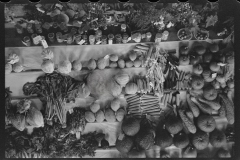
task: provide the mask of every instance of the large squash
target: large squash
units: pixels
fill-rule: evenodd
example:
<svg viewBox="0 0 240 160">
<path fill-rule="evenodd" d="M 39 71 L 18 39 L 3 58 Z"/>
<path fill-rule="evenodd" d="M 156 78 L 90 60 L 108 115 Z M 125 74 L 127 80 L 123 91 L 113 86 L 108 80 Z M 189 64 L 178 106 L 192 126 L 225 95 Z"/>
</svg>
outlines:
<svg viewBox="0 0 240 160">
<path fill-rule="evenodd" d="M 179 133 L 175 135 L 174 134 L 173 140 L 173 144 L 178 148 L 183 148 L 187 147 L 187 146 L 189 143 L 189 139 L 188 135 L 184 132 L 181 132 Z"/>
<path fill-rule="evenodd" d="M 136 84 L 132 82 L 128 83 L 127 84 L 125 87 L 125 90 L 126 94 L 134 94 L 138 91 L 138 87 L 137 84 Z"/>
<path fill-rule="evenodd" d="M 155 144 L 161 147 L 161 148 L 165 148 L 168 147 L 173 144 L 173 138 L 170 133 L 166 130 L 161 129 L 161 130 L 158 131 L 156 135 L 156 139 Z"/>
<path fill-rule="evenodd" d="M 165 128 L 172 134 L 176 134 L 182 130 L 183 129 L 183 125 L 181 120 L 175 116 L 171 116 L 171 118 L 170 116 L 165 124 Z"/>
<path fill-rule="evenodd" d="M 194 134 L 192 139 L 192 143 L 195 147 L 195 148 L 199 150 L 203 150 L 203 149 L 207 148 L 207 147 L 209 143 L 209 138 L 208 134 L 204 132 L 199 130 L 200 131 L 198 131 Z"/>
<path fill-rule="evenodd" d="M 193 89 L 198 90 L 203 88 L 204 84 L 204 79 L 200 76 L 192 76 L 192 80 L 191 84 Z"/>
<path fill-rule="evenodd" d="M 214 131 L 210 133 L 210 139 L 209 137 L 211 145 L 216 148 L 220 148 L 221 147 L 227 143 L 226 136 L 224 132 L 216 129 Z"/>
<path fill-rule="evenodd" d="M 211 132 L 215 129 L 216 125 L 215 119 L 211 116 L 209 115 L 203 115 L 199 116 L 197 120 L 197 124 L 200 129 L 205 132 Z"/>
<path fill-rule="evenodd" d="M 215 100 L 216 99 L 218 94 L 216 89 L 211 85 L 208 86 L 203 88 L 203 95 L 205 99 L 210 100 Z"/>
</svg>

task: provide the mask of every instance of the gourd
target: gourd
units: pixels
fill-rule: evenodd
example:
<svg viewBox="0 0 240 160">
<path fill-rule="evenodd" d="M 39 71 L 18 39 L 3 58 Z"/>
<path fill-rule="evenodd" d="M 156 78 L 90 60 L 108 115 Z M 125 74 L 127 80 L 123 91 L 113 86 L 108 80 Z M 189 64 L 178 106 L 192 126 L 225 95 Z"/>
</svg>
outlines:
<svg viewBox="0 0 240 160">
<path fill-rule="evenodd" d="M 126 94 L 136 94 L 137 90 L 138 92 L 138 87 L 136 83 L 130 82 L 131 83 L 127 83 L 125 87 L 125 90 Z"/>
<path fill-rule="evenodd" d="M 199 102 L 195 97 L 191 97 L 191 99 L 199 108 L 203 113 L 210 114 L 212 113 L 212 108 L 209 106 L 205 104 Z"/>
<path fill-rule="evenodd" d="M 166 122 L 165 124 L 165 128 L 167 129 L 169 133 L 173 134 L 177 134 L 179 132 L 183 129 L 183 126 L 181 120 L 175 116 L 170 116 Z"/>
<path fill-rule="evenodd" d="M 202 77 L 198 76 L 193 76 L 192 79 L 191 85 L 193 89 L 197 90 L 202 89 L 204 85 L 204 81 Z"/>
<path fill-rule="evenodd" d="M 218 101 L 214 100 L 213 101 L 207 100 L 203 98 L 200 97 L 198 100 L 201 102 L 206 104 L 210 106 L 212 109 L 217 110 L 221 107 L 220 103 Z"/>
<path fill-rule="evenodd" d="M 125 110 L 121 108 L 117 110 L 116 114 L 116 118 L 118 122 L 121 122 L 124 118 L 125 114 Z"/>
<path fill-rule="evenodd" d="M 75 14 L 75 11 L 71 9 L 67 9 L 65 12 L 65 13 L 69 18 L 73 18 Z"/>
<path fill-rule="evenodd" d="M 211 116 L 209 115 L 203 115 L 199 116 L 197 120 L 197 124 L 200 129 L 205 132 L 211 132 L 215 129 L 216 125 L 215 119 Z"/>
<path fill-rule="evenodd" d="M 94 59 L 90 59 L 88 62 L 88 65 L 87 66 L 89 70 L 93 70 L 96 69 L 97 65 L 95 60 Z"/>
<path fill-rule="evenodd" d="M 190 64 L 193 65 L 198 64 L 200 61 L 200 56 L 195 56 L 191 55 L 190 58 Z"/>
<path fill-rule="evenodd" d="M 127 68 L 129 68 L 133 67 L 133 62 L 131 60 L 127 60 L 125 64 Z"/>
<path fill-rule="evenodd" d="M 202 66 L 199 64 L 195 65 L 193 67 L 193 73 L 197 74 L 198 75 L 202 74 L 203 70 Z"/>
<path fill-rule="evenodd" d="M 80 61 L 76 60 L 74 62 L 73 60 L 72 66 L 74 71 L 80 71 L 82 68 L 82 63 Z"/>
<path fill-rule="evenodd" d="M 194 134 L 192 139 L 192 143 L 195 147 L 197 150 L 202 150 L 206 148 L 207 148 L 207 147 L 209 143 L 209 138 L 208 134 L 204 132 L 199 130 L 199 131 Z"/>
<path fill-rule="evenodd" d="M 207 100 L 215 100 L 216 99 L 218 94 L 216 89 L 211 85 L 208 86 L 203 88 L 203 97 Z"/>
<path fill-rule="evenodd" d="M 185 115 L 183 110 L 181 109 L 179 110 L 178 111 L 178 112 L 184 124 L 187 128 L 189 132 L 194 133 L 196 133 L 196 127 L 192 121 Z"/>
<path fill-rule="evenodd" d="M 222 100 L 222 103 L 224 103 L 223 107 L 224 106 L 225 106 L 226 116 L 227 119 L 229 124 L 233 124 L 235 120 L 234 117 L 234 107 L 232 102 L 231 104 L 231 102 L 225 94 L 219 94 L 219 96 Z"/>
<path fill-rule="evenodd" d="M 190 61 L 189 56 L 182 55 L 181 57 L 180 55 L 179 61 L 179 65 L 184 65 L 182 66 L 189 65 Z"/>
<path fill-rule="evenodd" d="M 137 56 L 136 52 L 132 51 L 129 55 L 129 59 L 132 61 L 134 61 L 137 57 Z"/>
<path fill-rule="evenodd" d="M 96 122 L 101 123 L 105 120 L 105 116 L 103 111 L 102 110 L 98 110 L 96 113 Z"/>
<path fill-rule="evenodd" d="M 85 118 L 87 122 L 91 123 L 95 122 L 96 118 L 95 120 L 95 114 L 94 116 L 93 112 L 89 111 L 86 111 L 85 114 Z"/>
<path fill-rule="evenodd" d="M 122 130 L 126 135 L 130 136 L 133 136 L 137 134 L 139 132 L 140 128 L 140 124 L 139 120 L 132 116 L 125 116 L 125 118 L 123 120 L 122 124 L 121 128 L 122 126 Z"/>
<path fill-rule="evenodd" d="M 110 60 L 110 61 L 114 62 L 118 61 L 118 56 L 114 54 L 112 54 L 112 56 L 111 54 L 109 58 Z"/>
<path fill-rule="evenodd" d="M 120 68 L 125 68 L 125 61 L 123 59 L 119 59 L 118 62 L 119 69 Z"/>
<path fill-rule="evenodd" d="M 48 73 L 52 73 L 54 70 L 54 64 L 52 60 L 43 60 L 43 64 L 42 62 L 41 67 L 43 71 L 43 72 Z"/>
<path fill-rule="evenodd" d="M 116 112 L 120 107 L 120 102 L 119 98 L 114 98 L 111 102 L 111 104 L 110 105 L 112 110 Z"/>
<path fill-rule="evenodd" d="M 119 96 L 121 94 L 122 90 L 121 84 L 120 86 L 113 78 L 110 82 L 110 88 L 111 94 L 115 97 Z"/>
<path fill-rule="evenodd" d="M 57 18 L 59 23 L 63 22 L 67 24 L 68 24 L 69 20 L 69 18 L 66 14 L 62 13 L 60 14 L 59 14 Z"/>
<path fill-rule="evenodd" d="M 210 76 L 206 78 L 204 78 L 205 82 L 211 82 L 215 80 L 216 79 L 211 76 Z"/>
<path fill-rule="evenodd" d="M 5 64 L 5 74 L 10 74 L 12 71 L 12 65 L 10 63 L 6 63 L 8 64 Z"/>
<path fill-rule="evenodd" d="M 133 138 L 126 135 L 123 136 L 125 137 L 120 138 L 118 137 L 117 141 L 116 139 L 116 149 L 121 153 L 127 153 L 133 148 L 134 144 Z"/>
<path fill-rule="evenodd" d="M 177 148 L 181 148 L 181 149 L 186 147 L 189 143 L 189 139 L 187 134 L 183 132 L 181 132 L 179 133 L 175 135 L 174 135 L 173 139 L 173 143 Z"/>
<path fill-rule="evenodd" d="M 114 79 L 115 79 L 117 83 L 123 87 L 127 85 L 126 84 L 129 82 L 130 78 L 129 75 L 124 73 L 120 73 L 120 74 L 115 75 Z"/>
<path fill-rule="evenodd" d="M 155 144 L 157 144 L 155 145 L 162 147 L 160 148 L 165 148 L 171 146 L 173 143 L 173 138 L 170 133 L 163 129 L 162 129 L 157 133 L 156 138 Z"/>
<path fill-rule="evenodd" d="M 190 99 L 190 95 L 188 93 L 186 96 L 187 103 L 194 116 L 194 117 L 198 117 L 200 113 L 199 109 L 195 103 Z"/>
<path fill-rule="evenodd" d="M 115 122 L 116 120 L 115 114 L 113 110 L 109 108 L 105 110 L 105 118 L 107 121 L 108 122 Z"/>
<path fill-rule="evenodd" d="M 216 80 L 221 84 L 226 82 L 226 80 L 224 76 L 225 75 L 217 75 Z"/>
<path fill-rule="evenodd" d="M 226 136 L 224 132 L 216 129 L 214 131 L 210 133 L 210 135 L 209 140 L 212 146 L 216 148 L 219 148 L 226 144 L 227 140 L 226 141 Z"/>
</svg>

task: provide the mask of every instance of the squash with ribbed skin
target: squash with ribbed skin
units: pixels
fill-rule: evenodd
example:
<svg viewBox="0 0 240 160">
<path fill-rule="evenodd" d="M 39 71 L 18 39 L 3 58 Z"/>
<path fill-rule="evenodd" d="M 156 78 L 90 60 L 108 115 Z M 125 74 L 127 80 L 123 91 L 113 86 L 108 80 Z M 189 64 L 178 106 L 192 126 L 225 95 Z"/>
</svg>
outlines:
<svg viewBox="0 0 240 160">
<path fill-rule="evenodd" d="M 190 61 L 190 60 L 189 56 L 183 55 L 182 54 L 179 58 L 179 65 L 180 65 L 184 66 L 189 65 Z"/>
<path fill-rule="evenodd" d="M 204 85 L 204 81 L 202 77 L 198 76 L 192 76 L 192 80 L 191 85 L 193 89 L 197 90 L 202 89 Z"/>
<path fill-rule="evenodd" d="M 170 117 L 169 117 L 165 124 L 165 128 L 167 129 L 169 133 L 173 134 L 177 134 L 179 132 L 183 129 L 182 121 L 178 118 L 176 116 L 172 116 Z"/>
<path fill-rule="evenodd" d="M 210 137 L 209 138 L 210 142 L 213 147 L 219 148 L 226 144 L 227 142 L 225 133 L 222 131 L 215 129 L 214 131 L 210 133 Z"/>
<path fill-rule="evenodd" d="M 208 86 L 204 88 L 203 89 L 203 97 L 208 100 L 215 100 L 216 99 L 218 94 L 216 89 L 212 86 L 210 86 L 212 85 Z"/>
<path fill-rule="evenodd" d="M 195 147 L 188 145 L 190 146 L 188 146 L 182 150 L 182 158 L 196 158 L 197 156 L 197 152 L 196 148 L 193 148 Z"/>
<path fill-rule="evenodd" d="M 202 74 L 203 70 L 202 66 L 199 64 L 195 65 L 193 65 L 193 73 L 197 74 L 198 75 Z"/>
<path fill-rule="evenodd" d="M 215 129 L 216 125 L 215 119 L 211 116 L 209 115 L 203 115 L 199 116 L 197 120 L 197 124 L 200 129 L 205 132 L 211 132 Z"/>
<path fill-rule="evenodd" d="M 156 137 L 155 145 L 156 143 L 156 145 L 162 147 L 160 148 L 164 148 L 168 147 L 173 144 L 173 138 L 169 132 L 165 130 L 161 129 L 161 130 L 157 132 Z"/>
<path fill-rule="evenodd" d="M 136 94 L 137 90 L 138 92 L 138 88 L 137 84 L 136 84 L 132 82 L 128 83 L 127 84 L 125 87 L 125 90 L 126 94 Z"/>
<path fill-rule="evenodd" d="M 209 143 L 209 138 L 208 134 L 202 131 L 197 131 L 193 136 L 192 140 L 192 144 L 194 145 L 197 150 L 202 150 L 206 148 L 207 148 L 207 147 Z"/>
<path fill-rule="evenodd" d="M 173 144 L 178 148 L 185 148 L 189 143 L 189 139 L 188 135 L 184 132 L 181 132 L 179 133 L 175 135 L 174 134 L 173 140 Z"/>
</svg>

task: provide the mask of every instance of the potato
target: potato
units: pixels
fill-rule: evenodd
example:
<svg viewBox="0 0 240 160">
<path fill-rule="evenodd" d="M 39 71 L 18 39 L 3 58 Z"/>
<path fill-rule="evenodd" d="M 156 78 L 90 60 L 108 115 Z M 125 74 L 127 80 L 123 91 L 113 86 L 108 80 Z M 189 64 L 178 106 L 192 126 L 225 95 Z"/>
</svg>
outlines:
<svg viewBox="0 0 240 160">
<path fill-rule="evenodd" d="M 103 111 L 101 110 L 99 110 L 96 114 L 96 120 L 98 123 L 102 123 L 105 119 L 105 116 Z"/>
<path fill-rule="evenodd" d="M 91 123 L 95 122 L 95 117 L 94 113 L 90 111 L 86 111 L 85 113 L 85 117 L 86 121 Z"/>
<path fill-rule="evenodd" d="M 123 119 L 125 115 L 125 110 L 121 108 L 119 109 L 118 109 L 116 113 L 116 117 L 117 121 L 121 122 Z"/>
<path fill-rule="evenodd" d="M 115 114 L 113 110 L 109 108 L 105 110 L 105 118 L 107 121 L 108 122 L 115 122 L 116 120 Z"/>
</svg>

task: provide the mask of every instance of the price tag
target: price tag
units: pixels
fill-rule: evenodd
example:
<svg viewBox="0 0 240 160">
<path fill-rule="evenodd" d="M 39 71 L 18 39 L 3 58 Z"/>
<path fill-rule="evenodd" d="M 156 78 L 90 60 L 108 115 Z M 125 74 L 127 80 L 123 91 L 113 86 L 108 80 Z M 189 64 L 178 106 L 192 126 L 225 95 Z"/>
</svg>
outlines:
<svg viewBox="0 0 240 160">
<path fill-rule="evenodd" d="M 82 21 L 77 21 L 78 24 L 82 24 Z"/>
<path fill-rule="evenodd" d="M 69 113 L 72 114 L 74 112 L 73 109 L 69 109 Z"/>
<path fill-rule="evenodd" d="M 41 36 L 37 36 L 33 38 L 33 40 L 35 44 L 40 43 L 38 42 L 43 39 L 42 38 Z"/>
<path fill-rule="evenodd" d="M 103 41 L 99 41 L 95 44 L 101 44 L 102 42 Z"/>
<path fill-rule="evenodd" d="M 45 11 L 39 8 L 37 8 L 37 10 L 43 13 L 45 13 Z"/>
<path fill-rule="evenodd" d="M 35 21 L 34 20 L 30 20 L 29 23 L 35 23 Z"/>
<path fill-rule="evenodd" d="M 106 59 L 107 59 L 111 56 L 107 55 L 103 58 Z"/>
<path fill-rule="evenodd" d="M 23 44 L 27 46 L 28 46 L 27 43 L 26 44 L 23 40 L 22 42 Z"/>
<path fill-rule="evenodd" d="M 85 40 L 83 39 L 77 44 L 81 45 L 85 43 Z"/>
<path fill-rule="evenodd" d="M 43 5 L 40 4 L 35 5 L 37 8 L 39 8 Z"/>
<path fill-rule="evenodd" d="M 44 48 L 48 48 L 48 44 L 47 44 L 46 40 L 41 40 L 41 43 Z"/>
<path fill-rule="evenodd" d="M 217 65 L 221 66 L 225 66 L 226 64 L 219 62 L 221 63 L 217 63 Z"/>
<path fill-rule="evenodd" d="M 63 6 L 59 4 L 56 4 L 56 7 L 59 7 L 61 10 Z"/>
<path fill-rule="evenodd" d="M 131 38 L 130 36 L 127 41 L 128 43 L 131 39 Z"/>
<path fill-rule="evenodd" d="M 122 133 L 121 132 L 118 138 L 119 140 L 123 140 L 123 139 L 125 135 Z"/>
<path fill-rule="evenodd" d="M 216 78 L 217 77 L 217 73 L 213 73 L 211 76 L 213 77 L 211 78 Z"/>
<path fill-rule="evenodd" d="M 79 139 L 80 139 L 81 135 L 82 134 L 78 131 L 77 133 L 76 131 L 76 138 Z"/>
<path fill-rule="evenodd" d="M 111 45 L 112 45 L 113 40 L 112 42 L 112 40 L 108 40 L 108 44 Z"/>
</svg>

